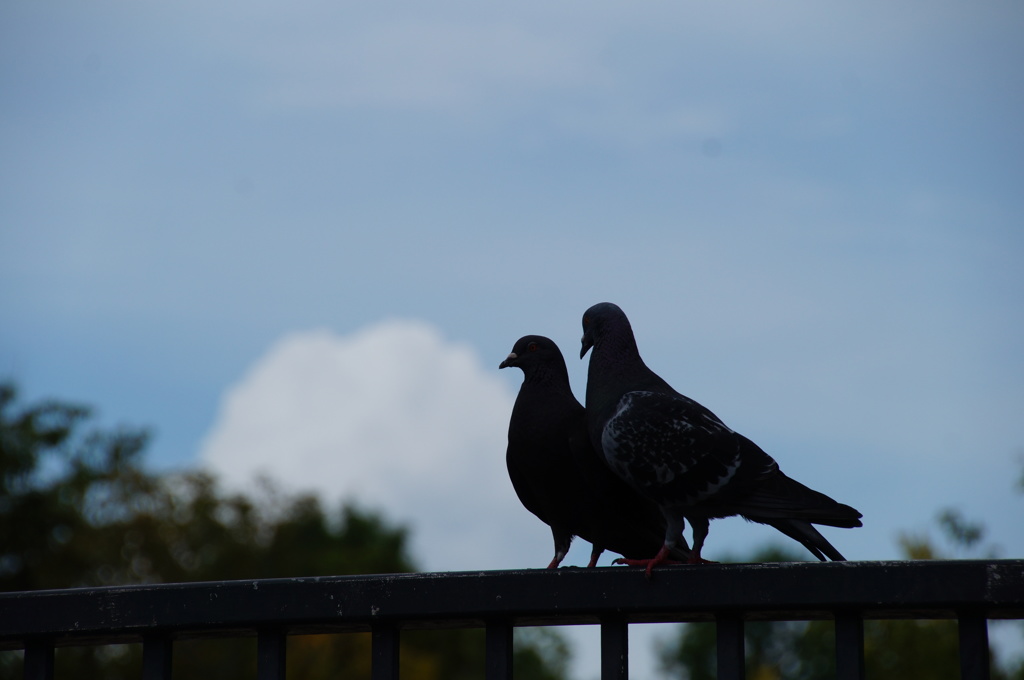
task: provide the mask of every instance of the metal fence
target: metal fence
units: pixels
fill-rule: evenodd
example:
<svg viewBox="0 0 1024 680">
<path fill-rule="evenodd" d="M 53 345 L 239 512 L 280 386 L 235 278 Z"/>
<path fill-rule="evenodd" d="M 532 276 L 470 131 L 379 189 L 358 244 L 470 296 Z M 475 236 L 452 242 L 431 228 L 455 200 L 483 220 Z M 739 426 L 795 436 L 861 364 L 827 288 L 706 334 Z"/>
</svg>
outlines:
<svg viewBox="0 0 1024 680">
<path fill-rule="evenodd" d="M 519 625 L 600 625 L 602 680 L 625 680 L 628 675 L 628 627 L 630 623 L 713 621 L 717 627 L 718 678 L 739 680 L 744 674 L 744 622 L 831 619 L 835 622 L 837 676 L 844 680 L 864 677 L 864 619 L 956 619 L 959 624 L 961 678 L 989 678 L 988 619 L 1024 619 L 1024 560 L 730 564 L 659 568 L 649 582 L 637 568 L 612 568 L 431 573 L 254 580 L 0 593 L 0 649 L 25 649 L 24 678 L 34 680 L 51 680 L 55 646 L 143 642 L 143 679 L 170 680 L 173 644 L 180 638 L 257 635 L 258 680 L 284 680 L 287 635 L 372 631 L 372 679 L 395 680 L 399 677 L 399 640 L 403 630 L 437 627 L 486 628 L 486 680 L 510 680 L 512 672 L 512 630 Z"/>
</svg>

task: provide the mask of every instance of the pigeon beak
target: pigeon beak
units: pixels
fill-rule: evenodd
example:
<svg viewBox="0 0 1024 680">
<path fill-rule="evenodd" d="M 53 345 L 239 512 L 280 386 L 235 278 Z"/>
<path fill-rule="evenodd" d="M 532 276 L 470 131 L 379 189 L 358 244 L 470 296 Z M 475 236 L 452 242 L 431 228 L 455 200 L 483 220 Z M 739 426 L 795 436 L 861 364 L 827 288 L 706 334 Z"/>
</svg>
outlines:
<svg viewBox="0 0 1024 680">
<path fill-rule="evenodd" d="M 586 332 L 581 339 L 582 348 L 581 346 L 580 359 L 583 359 L 586 354 L 593 346 L 592 340 Z"/>
<path fill-rule="evenodd" d="M 517 357 L 516 353 L 513 352 L 508 355 L 506 359 L 499 364 L 499 370 L 510 366 L 515 366 L 515 362 L 518 357 Z"/>
</svg>

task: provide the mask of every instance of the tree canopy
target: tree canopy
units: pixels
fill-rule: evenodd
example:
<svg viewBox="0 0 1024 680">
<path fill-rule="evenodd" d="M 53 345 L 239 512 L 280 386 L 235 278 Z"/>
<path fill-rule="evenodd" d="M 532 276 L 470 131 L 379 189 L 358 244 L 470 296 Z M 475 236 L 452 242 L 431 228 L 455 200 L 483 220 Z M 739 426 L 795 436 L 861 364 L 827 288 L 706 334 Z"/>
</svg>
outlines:
<svg viewBox="0 0 1024 680">
<path fill-rule="evenodd" d="M 14 385 L 2 383 L 0 395 L 0 591 L 127 584 L 350 574 L 411 572 L 417 567 L 407 550 L 408 529 L 389 523 L 380 513 L 349 504 L 330 510 L 315 496 L 286 494 L 267 479 L 252 493 L 226 493 L 211 474 L 195 470 L 159 474 L 148 471 L 142 461 L 149 434 L 138 428 L 101 429 L 94 426 L 89 407 L 53 401 L 21 405 Z M 483 673 L 484 638 L 480 630 L 412 631 L 402 636 L 402 677 L 429 680 L 476 678 Z M 369 634 L 357 634 L 289 636 L 289 678 L 370 677 Z M 255 639 L 177 642 L 173 667 L 176 677 L 255 678 Z M 136 678 L 141 668 L 140 645 L 117 645 L 108 647 L 59 649 L 56 658 L 58 676 L 64 678 Z M 515 663 L 518 677 L 545 680 L 565 678 L 568 644 L 553 631 L 517 631 Z M 0 677 L 20 677 L 20 655 L 0 652 Z"/>
<path fill-rule="evenodd" d="M 960 677 L 958 628 L 956 620 L 866 620 L 864 626 L 865 676 L 874 680 L 955 680 Z M 756 680 L 826 680 L 836 677 L 834 626 L 832 621 L 748 622 L 745 626 L 746 677 Z M 659 653 L 662 667 L 669 676 L 689 680 L 714 680 L 716 676 L 716 631 L 713 623 L 682 624 L 678 636 L 663 645 Z M 969 521 L 955 509 L 945 509 L 938 514 L 937 523 L 944 537 L 965 555 L 977 550 L 991 551 L 980 546 L 985 530 L 981 524 Z M 926 533 L 901 535 L 901 550 L 908 559 L 934 559 L 946 557 L 935 547 L 936 539 Z M 735 561 L 752 562 L 785 562 L 802 561 L 802 557 L 785 549 L 767 548 Z M 1024 661 L 1016 660 L 1003 665 L 993 663 L 991 677 L 995 680 L 1024 680 Z"/>
</svg>

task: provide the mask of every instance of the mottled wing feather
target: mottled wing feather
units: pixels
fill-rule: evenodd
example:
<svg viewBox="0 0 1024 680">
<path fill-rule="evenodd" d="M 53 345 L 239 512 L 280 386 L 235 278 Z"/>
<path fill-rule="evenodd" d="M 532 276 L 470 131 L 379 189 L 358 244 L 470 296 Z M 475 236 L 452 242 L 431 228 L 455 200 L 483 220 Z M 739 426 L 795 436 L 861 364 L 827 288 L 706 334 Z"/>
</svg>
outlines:
<svg viewBox="0 0 1024 680">
<path fill-rule="evenodd" d="M 775 461 L 752 443 L 726 426 L 710 411 L 687 397 L 650 391 L 632 391 L 623 395 L 614 414 L 602 429 L 602 444 L 609 466 L 632 485 L 661 504 L 691 506 L 728 491 L 746 487 L 776 470 Z"/>
</svg>

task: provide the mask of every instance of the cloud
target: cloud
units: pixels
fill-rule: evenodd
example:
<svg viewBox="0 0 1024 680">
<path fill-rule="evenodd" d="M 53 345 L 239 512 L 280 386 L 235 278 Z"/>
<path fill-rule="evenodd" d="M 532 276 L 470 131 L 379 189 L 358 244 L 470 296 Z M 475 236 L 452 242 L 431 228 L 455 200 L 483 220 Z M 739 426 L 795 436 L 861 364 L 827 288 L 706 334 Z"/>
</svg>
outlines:
<svg viewBox="0 0 1024 680">
<path fill-rule="evenodd" d="M 434 327 L 418 320 L 382 321 L 344 337 L 322 330 L 293 333 L 278 341 L 224 396 L 217 419 L 202 448 L 201 460 L 233 487 L 249 485 L 257 474 L 268 474 L 290 490 L 315 491 L 332 503 L 349 498 L 384 511 L 391 519 L 412 525 L 413 555 L 431 569 L 458 569 L 526 566 L 505 548 L 510 532 L 524 531 L 542 543 L 548 538 L 535 519 L 519 506 L 503 466 L 507 424 L 513 398 L 495 370 L 486 369 L 469 347 L 446 341 Z"/>
</svg>

